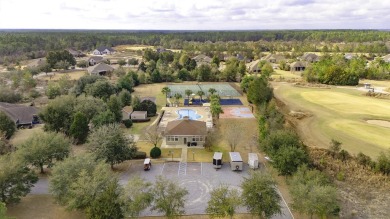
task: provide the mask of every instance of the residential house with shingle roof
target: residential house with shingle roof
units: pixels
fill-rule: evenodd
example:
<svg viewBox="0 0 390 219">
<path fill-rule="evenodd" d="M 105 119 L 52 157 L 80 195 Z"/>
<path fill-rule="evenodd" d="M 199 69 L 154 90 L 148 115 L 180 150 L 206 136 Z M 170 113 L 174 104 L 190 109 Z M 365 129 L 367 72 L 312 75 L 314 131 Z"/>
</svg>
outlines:
<svg viewBox="0 0 390 219">
<path fill-rule="evenodd" d="M 14 121 L 17 127 L 22 126 L 31 126 L 35 124 L 39 123 L 38 114 L 38 110 L 36 107 L 32 106 L 27 106 L 15 104 L 12 104 L 4 102 L 0 102 L 0 111 L 4 112 L 4 113 Z"/>
<path fill-rule="evenodd" d="M 270 54 L 265 57 L 263 58 L 262 59 L 267 61 L 271 63 L 279 63 L 281 61 L 285 61 L 286 59 L 283 55 L 279 54 Z"/>
<path fill-rule="evenodd" d="M 106 60 L 104 57 L 100 56 L 91 56 L 88 60 L 88 62 L 89 66 L 93 66 L 99 63 L 107 61 Z"/>
<path fill-rule="evenodd" d="M 97 75 L 104 76 L 114 71 L 114 68 L 109 65 L 102 63 L 96 64 L 98 65 L 88 67 L 88 69 L 87 70 L 90 75 Z"/>
<path fill-rule="evenodd" d="M 260 69 L 259 64 L 261 60 L 257 60 L 253 61 L 249 63 L 246 64 L 247 70 L 250 73 L 260 73 L 261 71 L 261 67 Z"/>
<path fill-rule="evenodd" d="M 97 48 L 91 53 L 94 55 L 109 55 L 114 53 L 116 51 L 113 48 L 104 46 L 102 46 Z"/>
<path fill-rule="evenodd" d="M 190 146 L 188 145 L 197 146 L 202 146 L 204 145 L 207 133 L 207 129 L 206 122 L 201 121 L 191 120 L 187 117 L 185 117 L 181 120 L 176 120 L 168 122 L 164 133 L 167 146 L 168 145 L 175 145 Z"/>
<path fill-rule="evenodd" d="M 198 67 L 199 66 L 203 64 L 210 65 L 212 61 L 212 58 L 209 57 L 205 55 L 201 54 L 196 56 L 192 59 L 196 61 Z"/>
<path fill-rule="evenodd" d="M 296 61 L 298 62 L 294 62 L 290 64 L 290 71 L 293 72 L 297 72 L 304 71 L 306 69 L 307 65 L 307 63 L 302 61 Z"/>
<path fill-rule="evenodd" d="M 305 53 L 301 58 L 302 61 L 311 62 L 309 63 L 318 62 L 320 60 L 318 55 L 317 55 L 313 53 Z"/>
</svg>

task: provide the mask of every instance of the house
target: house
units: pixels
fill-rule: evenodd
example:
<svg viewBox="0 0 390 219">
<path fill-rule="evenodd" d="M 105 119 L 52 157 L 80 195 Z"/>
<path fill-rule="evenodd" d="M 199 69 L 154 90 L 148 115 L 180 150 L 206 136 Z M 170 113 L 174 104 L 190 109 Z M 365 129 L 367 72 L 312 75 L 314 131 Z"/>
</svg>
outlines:
<svg viewBox="0 0 390 219">
<path fill-rule="evenodd" d="M 306 69 L 307 65 L 305 62 L 301 61 L 296 61 L 298 62 L 294 62 L 290 64 L 290 70 L 291 72 L 295 72 L 304 71 Z"/>
<path fill-rule="evenodd" d="M 93 55 L 109 55 L 114 53 L 116 51 L 110 47 L 102 46 L 100 47 L 99 47 L 92 52 Z"/>
<path fill-rule="evenodd" d="M 147 111 L 133 111 L 130 116 L 130 119 L 134 121 L 134 120 L 138 120 L 140 121 L 149 119 L 147 117 Z"/>
<path fill-rule="evenodd" d="M 126 106 L 122 108 L 122 120 L 126 120 L 130 119 L 130 116 L 133 111 L 133 108 L 130 106 Z"/>
<path fill-rule="evenodd" d="M 84 55 L 82 52 L 75 50 L 71 48 L 70 47 L 67 51 L 71 54 L 72 54 L 73 57 L 83 57 Z"/>
<path fill-rule="evenodd" d="M 193 58 L 192 59 L 196 61 L 198 67 L 199 66 L 203 64 L 210 65 L 212 61 L 212 58 L 209 57 L 205 55 L 201 54 L 197 56 L 196 56 Z"/>
<path fill-rule="evenodd" d="M 168 122 L 164 132 L 165 136 L 166 144 L 169 145 L 197 146 L 203 146 L 205 142 L 207 131 L 206 122 L 194 120 L 191 120 L 187 117 L 185 117 L 181 120 L 176 120 Z"/>
<path fill-rule="evenodd" d="M 267 61 L 271 63 L 279 63 L 281 61 L 287 60 L 286 59 L 283 55 L 279 54 L 270 54 L 265 57 L 263 58 L 262 59 Z"/>
<path fill-rule="evenodd" d="M 96 64 L 98 65 L 88 67 L 87 70 L 90 75 L 97 75 L 104 76 L 108 74 L 108 73 L 112 73 L 114 70 L 114 68 L 109 65 L 102 63 Z"/>
<path fill-rule="evenodd" d="M 39 123 L 38 113 L 38 109 L 36 107 L 32 106 L 27 106 L 2 102 L 0 102 L 0 111 L 4 112 L 7 115 L 14 121 L 17 127 L 23 126 L 27 126 L 32 127 L 34 123 L 35 124 Z"/>
<path fill-rule="evenodd" d="M 104 57 L 100 56 L 91 56 L 88 60 L 88 62 L 89 66 L 93 66 L 99 63 L 107 61 L 106 60 Z"/>
<path fill-rule="evenodd" d="M 307 53 L 305 54 L 301 57 L 302 62 L 303 61 L 310 62 L 310 63 L 317 62 L 320 60 L 318 55 L 317 55 L 313 53 Z"/>
<path fill-rule="evenodd" d="M 246 63 L 247 70 L 248 72 L 253 73 L 260 73 L 261 71 L 261 67 L 260 69 L 259 64 L 261 60 L 256 60 L 251 62 L 247 64 Z"/>
</svg>

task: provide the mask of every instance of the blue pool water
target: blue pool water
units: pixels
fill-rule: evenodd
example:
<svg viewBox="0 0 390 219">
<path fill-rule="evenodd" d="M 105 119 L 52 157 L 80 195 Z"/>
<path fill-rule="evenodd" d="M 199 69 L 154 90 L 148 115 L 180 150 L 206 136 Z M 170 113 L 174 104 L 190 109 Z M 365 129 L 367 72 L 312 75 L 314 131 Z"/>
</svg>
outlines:
<svg viewBox="0 0 390 219">
<path fill-rule="evenodd" d="M 202 115 L 197 114 L 195 110 L 189 109 L 181 109 L 177 111 L 178 115 L 179 115 L 178 119 L 183 119 L 183 117 L 188 116 L 190 120 L 197 120 L 202 117 L 200 116 Z"/>
</svg>

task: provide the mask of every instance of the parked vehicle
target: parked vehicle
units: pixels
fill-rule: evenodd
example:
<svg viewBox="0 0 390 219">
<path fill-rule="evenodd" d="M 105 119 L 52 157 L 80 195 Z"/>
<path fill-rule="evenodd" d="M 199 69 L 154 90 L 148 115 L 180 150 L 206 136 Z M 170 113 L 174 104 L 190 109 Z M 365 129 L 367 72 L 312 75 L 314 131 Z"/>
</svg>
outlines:
<svg viewBox="0 0 390 219">
<path fill-rule="evenodd" d="M 152 165 L 151 160 L 150 158 L 146 158 L 144 161 L 144 170 L 146 171 L 150 170 Z"/>
<path fill-rule="evenodd" d="M 258 155 L 255 153 L 248 153 L 248 163 L 250 168 L 253 169 L 257 169 L 259 166 L 259 162 Z"/>
<path fill-rule="evenodd" d="M 221 168 L 222 166 L 222 159 L 223 153 L 219 152 L 215 152 L 213 158 L 213 167 L 217 169 Z"/>
<path fill-rule="evenodd" d="M 243 161 L 239 152 L 229 152 L 230 161 L 231 169 L 231 170 L 235 171 L 239 171 L 243 170 Z"/>
</svg>

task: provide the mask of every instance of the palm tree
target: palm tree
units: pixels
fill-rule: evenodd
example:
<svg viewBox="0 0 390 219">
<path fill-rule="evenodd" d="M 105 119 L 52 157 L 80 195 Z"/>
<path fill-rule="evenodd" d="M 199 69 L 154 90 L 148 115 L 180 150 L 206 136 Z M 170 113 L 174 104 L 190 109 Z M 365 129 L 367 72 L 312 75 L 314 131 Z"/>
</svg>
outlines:
<svg viewBox="0 0 390 219">
<path fill-rule="evenodd" d="M 197 94 L 200 98 L 200 101 L 202 101 L 202 96 L 205 95 L 205 94 L 206 93 L 201 90 L 200 89 L 197 93 Z"/>
<path fill-rule="evenodd" d="M 165 93 L 166 99 L 166 105 L 167 107 L 167 103 L 168 95 L 171 91 L 169 87 L 164 87 L 164 89 L 163 87 L 161 91 L 164 95 Z"/>
<path fill-rule="evenodd" d="M 179 106 L 179 101 L 182 97 L 183 96 L 179 93 L 176 93 L 174 96 L 176 100 L 176 102 Z"/>
<path fill-rule="evenodd" d="M 217 92 L 217 90 L 213 88 L 210 88 L 208 91 L 210 95 L 212 95 Z"/>
<path fill-rule="evenodd" d="M 189 106 L 190 97 L 192 93 L 192 90 L 188 90 L 190 89 L 186 90 L 185 89 L 185 93 L 188 99 L 188 104 Z"/>
</svg>

